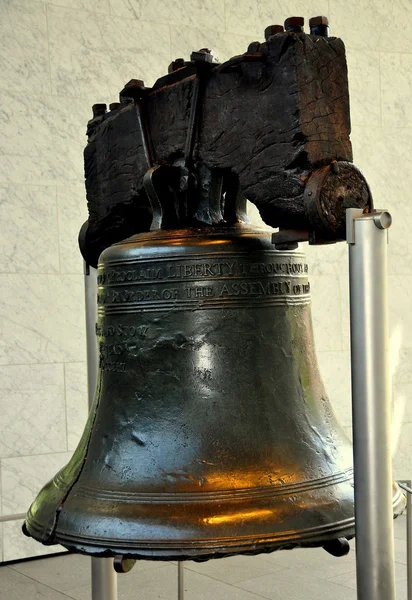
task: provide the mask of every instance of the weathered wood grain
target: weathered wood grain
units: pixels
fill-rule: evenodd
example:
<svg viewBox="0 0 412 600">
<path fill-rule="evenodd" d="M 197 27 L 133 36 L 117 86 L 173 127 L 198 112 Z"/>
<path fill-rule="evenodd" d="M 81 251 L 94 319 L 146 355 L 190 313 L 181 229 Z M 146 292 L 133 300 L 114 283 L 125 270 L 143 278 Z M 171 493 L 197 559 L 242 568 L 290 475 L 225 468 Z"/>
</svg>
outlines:
<svg viewBox="0 0 412 600">
<path fill-rule="evenodd" d="M 215 206 L 224 200 L 221 192 L 229 182 L 237 181 L 244 195 L 257 206 L 265 222 L 272 226 L 308 228 L 303 201 L 304 190 L 311 170 L 335 160 L 352 161 L 347 71 L 344 44 L 340 39 L 287 33 L 279 33 L 254 49 L 254 56 L 243 55 L 222 65 L 202 69 L 200 76 L 188 70 L 188 76 L 172 83 L 165 77 L 139 101 L 152 149 L 151 164 L 172 164 L 185 161 L 193 176 L 188 191 L 179 191 L 182 201 L 188 204 L 186 224 L 202 222 L 212 224 L 223 219 L 223 207 Z M 150 228 L 150 204 L 143 187 L 143 177 L 150 165 L 145 154 L 136 106 L 133 102 L 106 114 L 90 136 L 85 153 L 85 169 L 89 216 L 89 227 L 87 237 L 88 259 L 96 263 L 99 252 L 113 242 Z M 185 157 L 190 115 L 193 104 L 196 77 L 200 77 L 200 98 L 193 157 Z"/>
</svg>

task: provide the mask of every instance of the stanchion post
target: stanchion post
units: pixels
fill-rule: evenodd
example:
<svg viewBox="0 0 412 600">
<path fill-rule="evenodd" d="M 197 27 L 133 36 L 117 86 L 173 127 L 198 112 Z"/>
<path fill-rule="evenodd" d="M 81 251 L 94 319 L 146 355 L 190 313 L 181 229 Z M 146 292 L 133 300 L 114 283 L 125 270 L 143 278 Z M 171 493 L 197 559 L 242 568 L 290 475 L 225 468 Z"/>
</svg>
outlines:
<svg viewBox="0 0 412 600">
<path fill-rule="evenodd" d="M 178 561 L 178 600 L 184 600 L 184 562 L 182 561 Z"/>
<path fill-rule="evenodd" d="M 88 394 L 89 408 L 91 408 L 94 398 L 96 388 L 98 361 L 95 327 L 97 314 L 97 274 L 95 269 L 84 263 L 85 299 L 86 324 L 87 363 L 88 385 Z M 113 566 L 113 559 L 109 558 L 91 558 L 91 572 L 92 600 L 117 600 L 117 575 Z"/>
<path fill-rule="evenodd" d="M 350 317 L 351 347 L 353 435 L 354 461 L 357 592 L 358 600 L 395 600 L 391 446 L 390 441 L 390 392 L 388 314 L 387 287 L 387 253 L 388 229 L 391 223 L 389 212 L 381 211 L 364 214 L 359 209 L 347 209 L 347 241 L 349 248 Z"/>
</svg>

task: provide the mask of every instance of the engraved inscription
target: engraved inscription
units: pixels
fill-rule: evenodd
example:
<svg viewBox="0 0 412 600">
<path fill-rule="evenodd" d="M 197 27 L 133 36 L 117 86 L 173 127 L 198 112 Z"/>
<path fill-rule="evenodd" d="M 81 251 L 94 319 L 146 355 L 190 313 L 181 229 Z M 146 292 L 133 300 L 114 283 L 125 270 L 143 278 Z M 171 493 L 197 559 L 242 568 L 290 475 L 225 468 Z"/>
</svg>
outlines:
<svg viewBox="0 0 412 600">
<path fill-rule="evenodd" d="M 122 355 L 126 355 L 128 350 L 128 345 L 124 343 L 107 343 L 100 340 L 99 347 L 99 368 L 103 371 L 122 373 L 126 372 L 126 362 L 121 362 L 125 360 Z M 99 331 L 101 336 L 102 327 Z"/>
<path fill-rule="evenodd" d="M 188 258 L 185 262 L 175 258 L 167 262 L 162 258 L 156 262 L 157 266 L 133 263 L 125 269 L 124 264 L 110 266 L 99 274 L 98 303 L 110 312 L 115 312 L 123 306 L 128 305 L 130 310 L 139 305 L 145 310 L 158 310 L 157 306 L 161 308 L 177 308 L 218 307 L 227 300 L 227 305 L 234 302 L 241 306 L 247 302 L 247 298 L 265 298 L 263 303 L 266 307 L 272 303 L 282 303 L 281 298 L 290 298 L 292 303 L 308 302 L 307 298 L 298 299 L 309 294 L 310 286 L 307 280 L 308 265 L 298 257 L 270 255 L 265 263 L 243 257 L 239 259 L 219 259 L 208 261 Z M 141 334 L 134 331 L 125 331 L 124 335 L 128 337 Z M 108 330 L 107 335 L 115 335 Z"/>
<path fill-rule="evenodd" d="M 181 290 L 174 288 L 162 288 L 164 289 L 155 288 L 144 290 L 137 290 L 137 291 L 124 288 L 120 290 L 116 290 L 112 289 L 103 291 L 99 291 L 97 298 L 99 304 L 105 304 L 109 303 L 112 304 L 130 302 L 138 302 L 160 300 L 173 300 L 181 297 Z"/>
<path fill-rule="evenodd" d="M 219 296 L 251 296 L 274 295 L 280 295 L 291 294 L 292 290 L 290 281 L 284 281 L 263 283 L 259 281 L 254 282 L 233 283 L 223 284 Z M 302 293 L 300 292 L 293 292 L 294 293 Z"/>
<path fill-rule="evenodd" d="M 249 262 L 223 261 L 221 262 L 197 262 L 193 264 L 174 264 L 162 265 L 155 267 L 137 267 L 133 269 L 123 270 L 108 269 L 98 275 L 98 285 L 106 285 L 136 283 L 144 283 L 150 281 L 196 279 L 202 278 L 241 277 L 265 275 L 272 276 L 280 275 L 292 276 L 304 275 L 308 273 L 308 264 L 300 262 L 279 262 L 275 261 L 265 262 Z"/>
<path fill-rule="evenodd" d="M 101 358 L 99 362 L 99 367 L 101 371 L 106 371 L 111 372 L 122 373 L 126 372 L 126 363 L 124 362 L 111 362 L 104 360 Z"/>
<path fill-rule="evenodd" d="M 301 295 L 310 293 L 310 283 L 294 284 L 289 280 L 284 281 L 271 281 L 267 282 L 257 281 L 232 282 L 216 284 L 213 286 L 194 286 L 181 288 L 151 289 L 143 291 L 136 291 L 132 289 L 123 289 L 120 291 L 111 290 L 107 292 L 103 291 L 98 295 L 98 304 L 116 304 L 135 303 L 160 300 L 191 300 L 211 298 L 220 298 L 238 296 L 247 296 L 252 297 L 269 296 Z"/>
<path fill-rule="evenodd" d="M 100 354 L 102 357 L 106 357 L 114 355 L 120 355 L 127 351 L 127 346 L 124 344 L 113 344 L 101 343 L 100 346 Z"/>
<path fill-rule="evenodd" d="M 117 336 L 128 338 L 137 336 L 143 338 L 145 337 L 147 333 L 148 327 L 146 326 L 124 325 L 119 323 L 114 326 L 113 325 L 107 326 L 96 323 L 96 336 L 108 337 Z"/>
<path fill-rule="evenodd" d="M 164 273 L 163 275 L 164 267 L 151 268 L 142 267 L 136 269 L 124 271 L 125 270 L 118 271 L 112 269 L 98 275 L 98 284 L 110 284 L 140 281 L 144 281 L 164 278 Z"/>
<path fill-rule="evenodd" d="M 188 299 L 205 298 L 210 297 L 214 297 L 215 293 L 214 287 L 210 286 L 196 286 L 192 287 L 184 287 L 184 297 Z"/>
</svg>

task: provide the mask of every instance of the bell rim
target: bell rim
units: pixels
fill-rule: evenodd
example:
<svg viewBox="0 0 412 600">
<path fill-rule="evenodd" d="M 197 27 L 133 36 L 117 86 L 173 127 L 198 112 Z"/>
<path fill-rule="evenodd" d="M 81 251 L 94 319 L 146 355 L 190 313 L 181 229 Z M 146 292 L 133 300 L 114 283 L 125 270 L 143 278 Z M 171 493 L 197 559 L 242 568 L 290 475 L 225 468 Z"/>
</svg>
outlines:
<svg viewBox="0 0 412 600">
<path fill-rule="evenodd" d="M 60 544 L 73 552 L 96 556 L 116 556 L 120 555 L 137 559 L 164 560 L 194 560 L 198 557 L 202 560 L 240 554 L 257 554 L 300 547 L 321 547 L 328 541 L 341 537 L 352 539 L 355 534 L 355 517 L 349 517 L 331 525 L 330 523 L 293 532 L 293 531 L 255 536 L 239 536 L 227 538 L 192 540 L 157 540 L 157 542 L 140 540 L 137 545 L 135 540 L 117 540 L 105 539 L 97 535 L 94 544 L 92 535 L 82 536 L 81 534 L 71 535 L 61 530 L 57 527 L 52 544 Z M 42 532 L 41 526 L 35 524 L 34 518 L 30 520 L 28 529 L 33 538 L 38 539 L 34 534 Z"/>
<path fill-rule="evenodd" d="M 59 528 L 58 523 L 52 538 L 44 541 L 44 529 L 29 510 L 25 524 L 30 536 L 48 545 L 60 544 L 66 547 L 69 551 L 94 556 L 123 556 L 137 559 L 160 560 L 206 560 L 240 554 L 250 554 L 254 555 L 273 552 L 278 550 L 298 548 L 321 547 L 327 542 L 340 537 L 344 537 L 349 540 L 355 537 L 355 517 L 351 516 L 341 520 L 304 529 L 266 534 L 239 536 L 228 538 L 213 538 L 197 540 L 146 540 L 140 540 L 136 545 L 136 539 L 126 540 L 113 539 L 96 536 L 95 541 L 90 534 L 83 536 L 79 533 L 72 535 Z M 393 486 L 394 493 L 392 499 L 394 518 L 398 517 L 405 509 L 405 496 L 394 481 Z"/>
</svg>

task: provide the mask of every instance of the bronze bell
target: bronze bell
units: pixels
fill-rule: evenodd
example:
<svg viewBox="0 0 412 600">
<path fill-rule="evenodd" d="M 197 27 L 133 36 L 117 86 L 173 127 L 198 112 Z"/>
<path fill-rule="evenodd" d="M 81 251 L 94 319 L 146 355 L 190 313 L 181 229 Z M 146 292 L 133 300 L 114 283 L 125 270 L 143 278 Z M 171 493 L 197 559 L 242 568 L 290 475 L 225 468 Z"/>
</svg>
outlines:
<svg viewBox="0 0 412 600">
<path fill-rule="evenodd" d="M 140 233 L 105 250 L 100 258 L 97 332 L 100 350 L 100 370 L 94 406 L 80 443 L 71 461 L 43 488 L 29 510 L 26 525 L 29 535 L 46 544 L 58 543 L 74 551 L 97 555 L 160 559 L 203 559 L 239 553 L 257 553 L 298 546 L 323 546 L 333 539 L 354 536 L 352 449 L 335 418 L 318 372 L 311 323 L 308 269 L 302 252 L 276 250 L 270 242 L 270 234 L 252 226 L 238 226 Z M 403 501 L 397 487 L 393 499 L 395 513 Z"/>
</svg>

